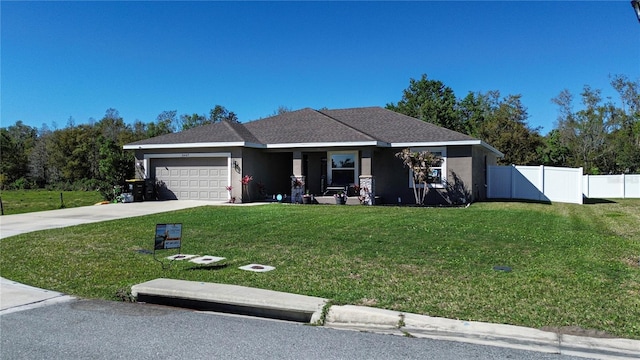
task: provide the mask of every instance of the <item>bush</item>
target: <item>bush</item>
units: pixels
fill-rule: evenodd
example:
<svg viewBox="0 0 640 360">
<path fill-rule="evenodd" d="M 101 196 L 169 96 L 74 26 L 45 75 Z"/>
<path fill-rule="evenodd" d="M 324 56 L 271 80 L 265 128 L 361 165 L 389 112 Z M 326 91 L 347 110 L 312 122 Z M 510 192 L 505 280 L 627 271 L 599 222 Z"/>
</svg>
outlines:
<svg viewBox="0 0 640 360">
<path fill-rule="evenodd" d="M 23 177 L 18 179 L 9 185 L 9 189 L 14 190 L 23 190 L 30 189 L 35 187 L 33 183 L 27 179 Z"/>
</svg>

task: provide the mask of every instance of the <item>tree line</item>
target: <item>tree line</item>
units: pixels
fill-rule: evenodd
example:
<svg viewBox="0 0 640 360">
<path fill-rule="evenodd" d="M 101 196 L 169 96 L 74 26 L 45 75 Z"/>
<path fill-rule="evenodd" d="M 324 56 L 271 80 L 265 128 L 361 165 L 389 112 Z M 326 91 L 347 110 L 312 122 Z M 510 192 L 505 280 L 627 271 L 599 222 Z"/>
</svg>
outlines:
<svg viewBox="0 0 640 360">
<path fill-rule="evenodd" d="M 620 97 L 619 105 L 610 99 L 603 98 L 601 90 L 585 86 L 579 95 L 581 104 L 580 109 L 575 109 L 574 95 L 565 89 L 550 101 L 558 106 L 558 116 L 555 127 L 546 135 L 540 135 L 540 128 L 529 127 L 527 110 L 519 94 L 502 96 L 499 91 L 470 92 L 463 98 L 457 98 L 453 90 L 440 81 L 428 79 L 426 74 L 418 80 L 412 78 L 399 103 L 388 103 L 387 108 L 482 140 L 506 154 L 499 162 L 508 165 L 543 165 L 565 167 L 582 167 L 585 174 L 607 174 L 640 173 L 640 80 L 633 81 L 622 75 L 612 76 L 610 83 Z"/>
<path fill-rule="evenodd" d="M 21 120 L 8 127 L 0 128 L 0 189 L 21 189 L 42 188 L 62 190 L 99 190 L 107 200 L 114 197 L 114 186 L 120 186 L 135 176 L 134 153 L 122 149 L 123 145 L 132 142 L 216 122 L 225 121 L 238 122 L 237 115 L 219 104 L 210 110 L 208 116 L 195 113 L 178 116 L 176 110 L 160 112 L 155 121 L 147 123 L 137 120 L 131 124 L 126 124 L 116 109 L 107 109 L 103 118 L 98 121 L 92 119 L 86 124 L 76 125 L 74 120 L 70 118 L 65 128 L 52 130 L 44 123 L 40 129 L 26 125 Z"/>
<path fill-rule="evenodd" d="M 558 116 L 555 128 L 545 135 L 540 135 L 540 129 L 529 126 L 527 110 L 521 100 L 521 95 L 501 95 L 499 91 L 471 92 L 462 98 L 457 98 L 453 90 L 440 81 L 423 76 L 419 80 L 411 79 L 399 102 L 386 104 L 386 108 L 483 140 L 505 154 L 501 164 L 564 166 L 562 167 L 583 167 L 585 173 L 598 174 L 640 173 L 640 80 L 632 81 L 620 74 L 611 78 L 611 85 L 620 97 L 619 105 L 601 96 L 601 90 L 585 86 L 579 96 L 581 106 L 575 109 L 574 95 L 565 90 L 551 100 L 558 108 Z M 147 123 L 139 120 L 127 125 L 116 109 L 107 109 L 103 118 L 78 125 L 70 118 L 65 128 L 52 130 L 45 125 L 38 129 L 17 121 L 14 125 L 0 128 L 0 189 L 45 188 L 63 190 L 100 190 L 107 199 L 111 198 L 114 185 L 122 185 L 135 174 L 133 153 L 122 149 L 123 144 L 221 121 L 239 122 L 237 115 L 219 104 L 206 114 L 185 114 L 178 116 L 176 110 L 161 112 L 155 120 Z M 281 114 L 291 110 L 281 105 L 272 115 Z"/>
</svg>

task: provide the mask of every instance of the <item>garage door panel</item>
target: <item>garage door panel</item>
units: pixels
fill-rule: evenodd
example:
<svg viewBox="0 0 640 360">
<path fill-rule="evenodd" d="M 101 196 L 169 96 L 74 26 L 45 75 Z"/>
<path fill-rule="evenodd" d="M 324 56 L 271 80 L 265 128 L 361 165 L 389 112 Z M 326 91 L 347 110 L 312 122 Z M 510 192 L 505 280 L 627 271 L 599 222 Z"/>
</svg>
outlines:
<svg viewBox="0 0 640 360">
<path fill-rule="evenodd" d="M 223 201 L 227 200 L 228 194 L 226 190 L 229 172 L 227 168 L 228 161 L 227 158 L 169 158 L 165 159 L 151 159 L 151 165 L 152 177 L 154 174 L 157 180 L 162 182 L 167 186 L 158 193 L 159 199 L 189 199 L 218 200 Z"/>
</svg>

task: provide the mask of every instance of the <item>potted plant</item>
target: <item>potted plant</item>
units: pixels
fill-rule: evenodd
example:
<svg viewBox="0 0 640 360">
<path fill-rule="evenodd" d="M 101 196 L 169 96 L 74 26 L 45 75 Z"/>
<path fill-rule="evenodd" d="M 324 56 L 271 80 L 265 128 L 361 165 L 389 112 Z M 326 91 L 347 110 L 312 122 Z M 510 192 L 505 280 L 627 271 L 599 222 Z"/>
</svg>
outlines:
<svg viewBox="0 0 640 360">
<path fill-rule="evenodd" d="M 229 198 L 228 202 L 231 203 L 235 203 L 236 198 L 233 196 L 232 195 L 232 186 L 226 186 L 226 190 L 229 192 Z"/>
<path fill-rule="evenodd" d="M 337 205 L 342 205 L 346 204 L 347 196 L 345 192 L 343 191 L 341 191 L 334 195 L 334 196 Z"/>
<path fill-rule="evenodd" d="M 243 196 L 245 192 L 247 196 L 246 201 L 244 198 L 242 202 L 251 202 L 250 201 L 249 185 L 252 180 L 253 180 L 253 176 L 249 175 L 245 175 L 241 180 L 242 185 L 243 189 Z"/>
<path fill-rule="evenodd" d="M 308 189 L 303 196 L 302 199 L 303 204 L 311 204 L 312 202 L 312 197 L 309 192 Z"/>
</svg>

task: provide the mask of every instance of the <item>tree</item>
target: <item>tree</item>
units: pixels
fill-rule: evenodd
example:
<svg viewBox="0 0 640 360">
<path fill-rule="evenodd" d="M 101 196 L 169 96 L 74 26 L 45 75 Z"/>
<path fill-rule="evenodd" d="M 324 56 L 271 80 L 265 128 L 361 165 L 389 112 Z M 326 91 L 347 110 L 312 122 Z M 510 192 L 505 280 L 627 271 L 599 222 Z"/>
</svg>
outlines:
<svg viewBox="0 0 640 360">
<path fill-rule="evenodd" d="M 124 185 L 126 180 L 132 178 L 134 175 L 134 159 L 131 153 L 124 152 L 121 145 L 119 145 L 111 139 L 109 139 L 103 136 L 98 137 L 99 153 L 99 168 L 100 178 L 105 181 L 110 185 Z"/>
<path fill-rule="evenodd" d="M 423 74 L 420 80 L 410 79 L 409 87 L 403 91 L 402 99 L 396 104 L 390 103 L 386 105 L 387 109 L 397 112 L 456 131 L 465 131 L 464 127 L 459 118 L 456 109 L 456 98 L 454 92 L 450 87 L 446 86 L 440 81 L 428 79 L 426 74 Z"/>
<path fill-rule="evenodd" d="M 194 113 L 191 115 L 184 114 L 180 116 L 181 130 L 183 131 L 192 128 L 204 125 L 209 123 L 204 115 L 200 115 L 196 113 Z"/>
<path fill-rule="evenodd" d="M 236 114 L 227 110 L 226 108 L 220 105 L 214 105 L 216 106 L 209 111 L 209 117 L 195 113 L 191 115 L 184 114 L 180 116 L 181 128 L 182 130 L 186 130 L 192 128 L 208 124 L 217 123 L 223 121 L 227 121 L 235 123 L 238 123 L 239 121 Z"/>
<path fill-rule="evenodd" d="M 33 149 L 30 154 L 29 159 L 29 167 L 31 179 L 36 183 L 39 188 L 42 188 L 51 182 L 48 146 L 50 142 L 52 131 L 44 123 L 38 133 L 38 136 Z"/>
<path fill-rule="evenodd" d="M 499 97 L 499 93 L 492 91 L 484 94 L 479 92 L 477 93 L 469 92 L 466 97 L 458 101 L 457 106 L 457 111 L 463 131 L 461 132 L 474 137 L 479 137 L 480 130 L 486 119 L 490 117 L 492 111 L 490 99 Z"/>
<path fill-rule="evenodd" d="M 171 133 L 175 132 L 175 125 L 178 121 L 177 116 L 177 110 L 173 110 L 169 111 L 164 111 L 157 116 L 155 123 L 148 123 L 147 134 L 148 138 Z"/>
<path fill-rule="evenodd" d="M 49 162 L 51 171 L 50 175 L 57 177 L 52 180 L 58 182 L 64 182 L 71 184 L 84 179 L 93 179 L 98 178 L 98 161 L 95 150 L 95 145 L 98 135 L 91 126 L 83 124 L 72 128 L 67 128 L 54 131 L 51 135 L 51 143 L 47 148 L 49 156 Z"/>
<path fill-rule="evenodd" d="M 1 129 L 0 155 L 3 159 L 0 163 L 0 182 L 2 187 L 5 187 L 22 178 L 20 187 L 25 186 L 29 186 L 29 170 L 28 159 L 37 139 L 37 129 L 24 124 L 22 121 L 17 121 L 14 125 Z"/>
<path fill-rule="evenodd" d="M 457 109 L 461 123 L 468 135 L 478 138 L 495 147 L 505 154 L 504 158 L 500 159 L 501 164 L 536 165 L 541 163 L 539 152 L 544 148 L 543 140 L 539 133 L 539 129 L 529 127 L 527 111 L 521 101 L 521 95 L 509 95 L 501 99 L 500 91 L 490 91 L 486 93 L 470 93 L 458 103 Z"/>
<path fill-rule="evenodd" d="M 576 112 L 573 111 L 573 97 L 567 89 L 551 100 L 560 107 L 557 126 L 560 143 L 568 148 L 571 155 L 568 160 L 568 166 L 582 167 L 586 173 L 592 174 L 607 173 L 611 172 L 614 163 L 612 147 L 606 143 L 610 133 L 620 127 L 616 122 L 616 110 L 611 102 L 603 103 L 600 90 L 594 90 L 586 84 L 581 95 L 584 108 Z"/>
<path fill-rule="evenodd" d="M 571 154 L 570 149 L 563 145 L 560 137 L 560 133 L 557 129 L 553 129 L 543 138 L 544 146 L 540 149 L 539 154 L 543 165 L 551 166 L 566 167 Z"/>
<path fill-rule="evenodd" d="M 291 108 L 281 105 L 269 116 L 275 116 L 284 114 L 292 111 Z"/>
<path fill-rule="evenodd" d="M 537 129 L 530 128 L 527 123 L 528 116 L 527 111 L 521 101 L 521 95 L 509 95 L 504 98 L 500 99 L 500 93 L 497 91 L 490 93 L 490 111 L 482 123 L 478 124 L 478 132 L 477 136 L 482 140 L 495 147 L 506 155 L 499 161 L 504 164 L 532 165 L 536 165 L 540 164 L 538 153 L 539 148 L 543 146 L 542 138 L 539 134 Z"/>
<path fill-rule="evenodd" d="M 615 150 L 616 158 L 616 172 L 627 173 L 640 173 L 640 80 L 634 82 L 622 75 L 617 75 L 612 78 L 611 84 L 620 96 L 622 107 L 617 112 L 617 117 L 619 124 L 619 128 L 613 131 L 611 135 L 611 143 Z"/>
<path fill-rule="evenodd" d="M 430 168 L 436 164 L 440 160 L 434 155 L 430 151 L 413 152 L 408 148 L 406 148 L 395 154 L 396 157 L 402 160 L 403 164 L 412 172 L 413 180 L 413 189 L 415 201 L 417 205 L 423 205 L 425 197 L 428 190 L 427 180 L 430 172 Z"/>
<path fill-rule="evenodd" d="M 215 123 L 223 121 L 227 121 L 235 123 L 239 122 L 236 114 L 227 110 L 226 108 L 220 105 L 215 105 L 215 107 L 210 110 L 209 117 L 209 123 Z"/>
</svg>

